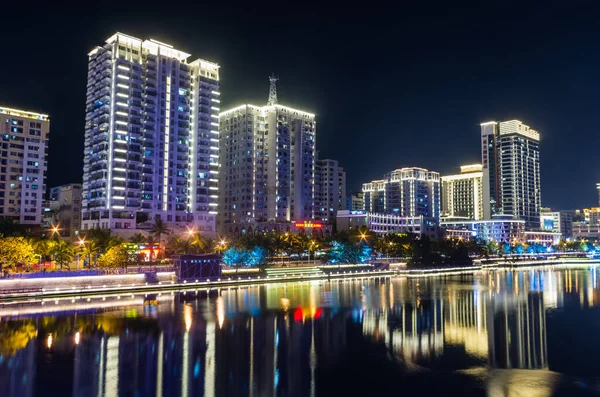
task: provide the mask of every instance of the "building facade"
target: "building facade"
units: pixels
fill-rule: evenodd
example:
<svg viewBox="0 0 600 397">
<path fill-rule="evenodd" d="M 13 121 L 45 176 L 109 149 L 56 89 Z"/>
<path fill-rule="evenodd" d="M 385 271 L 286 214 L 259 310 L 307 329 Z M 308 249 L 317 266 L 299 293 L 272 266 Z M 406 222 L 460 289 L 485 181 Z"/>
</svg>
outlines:
<svg viewBox="0 0 600 397">
<path fill-rule="evenodd" d="M 441 177 L 442 187 L 442 191 L 441 195 L 442 201 L 442 216 L 457 217 L 466 217 L 473 220 L 478 220 L 483 219 L 483 188 L 482 177 L 483 179 L 482 164 L 461 166 L 461 174 L 444 176 Z"/>
<path fill-rule="evenodd" d="M 494 215 L 492 219 L 488 220 L 454 220 L 442 221 L 440 225 L 447 231 L 447 235 L 452 236 L 463 236 L 465 231 L 470 232 L 471 237 L 499 243 L 521 243 L 525 242 L 525 220 L 515 219 L 509 215 Z"/>
<path fill-rule="evenodd" d="M 117 33 L 89 53 L 84 158 L 82 228 L 136 229 L 137 225 L 158 218 L 171 225 L 189 225 L 208 234 L 214 232 L 218 201 L 218 159 L 219 68 L 217 64 L 200 59 L 188 63 L 190 55 L 158 41 L 138 39 L 121 33 Z"/>
<path fill-rule="evenodd" d="M 541 204 L 539 133 L 528 126 L 517 120 L 502 122 L 491 121 L 481 124 L 481 134 L 483 174 L 483 213 L 484 219 L 491 219 L 492 215 L 500 214 L 511 215 L 516 219 L 524 219 L 528 228 L 539 228 Z"/>
<path fill-rule="evenodd" d="M 561 211 L 554 211 L 548 208 L 542 208 L 540 215 L 540 224 L 541 230 L 555 232 L 561 234 L 564 239 L 573 237 L 573 211 L 569 211 L 565 210 Z"/>
<path fill-rule="evenodd" d="M 248 104 L 233 108 L 220 113 L 220 208 L 219 219 L 220 227 L 225 231 L 229 225 L 240 223 L 274 222 L 286 222 L 312 220 L 315 216 L 314 196 L 315 190 L 316 123 L 314 114 L 277 104 L 275 81 L 272 77 L 269 99 L 266 106 L 256 106 Z"/>
<path fill-rule="evenodd" d="M 364 211 L 357 211 L 343 210 L 338 212 L 336 220 L 337 231 L 357 231 L 365 227 L 371 231 L 378 234 L 399 233 L 412 233 L 421 237 L 426 236 L 432 239 L 437 239 L 439 236 L 439 218 L 435 218 L 420 216 L 402 216 L 392 213 L 372 213 Z"/>
<path fill-rule="evenodd" d="M 422 217 L 440 219 L 440 177 L 439 173 L 416 167 L 409 167 L 395 170 L 385 175 L 383 179 L 363 184 L 364 208 L 367 212 L 378 213 L 390 213 L 405 217 Z"/>
<path fill-rule="evenodd" d="M 335 218 L 337 211 L 347 209 L 346 196 L 346 173 L 336 160 L 325 159 L 323 160 L 317 160 L 315 164 L 314 206 L 315 210 L 315 220 L 321 221 L 331 224 L 335 224 Z"/>
<path fill-rule="evenodd" d="M 68 184 L 50 188 L 50 203 L 57 203 L 56 213 L 54 223 L 59 229 L 60 235 L 74 240 L 79 234 L 81 227 L 82 184 Z"/>
<path fill-rule="evenodd" d="M 356 192 L 347 197 L 347 204 L 346 209 L 355 211 L 360 210 L 364 210 L 364 195 L 362 191 L 360 192 Z"/>
<path fill-rule="evenodd" d="M 27 111 L 0 107 L 0 133 L 1 139 L 0 162 L 0 216 L 11 219 L 17 223 L 25 225 L 41 225 L 43 221 L 42 206 L 46 189 L 47 155 L 50 123 L 48 115 Z"/>
</svg>

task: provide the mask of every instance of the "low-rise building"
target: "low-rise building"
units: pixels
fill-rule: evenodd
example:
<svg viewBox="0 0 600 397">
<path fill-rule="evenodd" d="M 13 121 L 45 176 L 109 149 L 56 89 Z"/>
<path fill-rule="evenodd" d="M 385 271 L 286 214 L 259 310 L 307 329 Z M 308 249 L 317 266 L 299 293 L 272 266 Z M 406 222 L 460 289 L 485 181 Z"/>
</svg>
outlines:
<svg viewBox="0 0 600 397">
<path fill-rule="evenodd" d="M 337 231 L 347 230 L 345 231 L 359 230 L 364 227 L 377 234 L 398 233 L 414 233 L 420 237 L 425 236 L 434 239 L 439 238 L 439 227 L 437 218 L 418 216 L 401 216 L 397 214 L 379 213 L 374 213 L 363 211 L 353 211 L 346 210 L 337 212 Z"/>
<path fill-rule="evenodd" d="M 570 238 L 573 234 L 573 211 L 554 211 L 548 208 L 542 208 L 540 215 L 540 223 L 542 231 L 550 231 L 561 234 L 563 238 Z"/>
<path fill-rule="evenodd" d="M 457 233 L 464 233 L 469 232 L 470 236 L 489 241 L 494 241 L 500 243 L 516 243 L 525 241 L 525 220 L 515 219 L 509 215 L 495 215 L 489 220 L 477 220 L 477 221 L 461 219 L 443 220 L 440 224 L 443 229 L 450 231 L 450 235 L 458 235 Z"/>
<path fill-rule="evenodd" d="M 579 221 L 577 222 L 573 222 L 572 234 L 572 238 L 579 239 L 584 238 L 582 239 L 587 239 L 600 240 L 600 225 L 596 224 L 595 225 L 591 225 L 585 222 Z"/>
</svg>

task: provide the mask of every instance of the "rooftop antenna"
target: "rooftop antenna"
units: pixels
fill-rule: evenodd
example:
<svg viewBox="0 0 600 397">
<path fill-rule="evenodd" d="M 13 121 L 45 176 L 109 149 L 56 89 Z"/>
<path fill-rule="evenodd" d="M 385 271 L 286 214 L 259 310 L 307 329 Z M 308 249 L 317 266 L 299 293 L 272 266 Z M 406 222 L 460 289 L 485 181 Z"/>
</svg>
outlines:
<svg viewBox="0 0 600 397">
<path fill-rule="evenodd" d="M 270 106 L 275 105 L 278 103 L 277 98 L 277 94 L 276 83 L 278 79 L 273 73 L 269 78 L 270 83 L 269 96 L 267 105 Z"/>
</svg>

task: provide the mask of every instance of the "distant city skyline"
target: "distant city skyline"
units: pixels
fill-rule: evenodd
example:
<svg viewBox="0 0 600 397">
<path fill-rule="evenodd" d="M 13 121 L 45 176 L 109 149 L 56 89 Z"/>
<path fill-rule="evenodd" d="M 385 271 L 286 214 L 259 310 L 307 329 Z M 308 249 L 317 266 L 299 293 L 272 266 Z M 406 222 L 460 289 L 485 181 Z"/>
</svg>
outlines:
<svg viewBox="0 0 600 397">
<path fill-rule="evenodd" d="M 222 109 L 265 100 L 264 78 L 273 72 L 280 77 L 279 94 L 290 106 L 314 113 L 319 121 L 319 157 L 337 159 L 347 172 L 347 194 L 360 190 L 361 183 L 378 177 L 388 170 L 418 165 L 445 175 L 454 173 L 458 165 L 480 162 L 479 124 L 488 120 L 520 120 L 544 133 L 540 145 L 542 206 L 567 209 L 596 206 L 595 184 L 600 181 L 600 171 L 594 149 L 598 138 L 594 128 L 600 82 L 595 76 L 600 62 L 600 34 L 594 30 L 597 20 L 590 8 L 561 4 L 561 8 L 519 5 L 517 13 L 513 6 L 480 5 L 466 9 L 451 7 L 434 12 L 418 9 L 384 13 L 322 10 L 307 21 L 299 14 L 290 18 L 309 23 L 310 29 L 294 30 L 294 23 L 272 20 L 258 11 L 209 10 L 212 20 L 202 24 L 195 23 L 193 10 L 186 15 L 166 11 L 159 16 L 132 10 L 115 15 L 104 12 L 30 10 L 27 15 L 37 22 L 20 33 L 20 40 L 6 42 L 5 53 L 20 53 L 22 42 L 36 46 L 36 57 L 44 66 L 20 56 L 0 65 L 0 105 L 49 114 L 52 121 L 48 176 L 48 186 L 80 182 L 85 123 L 84 101 L 88 50 L 118 30 L 137 37 L 153 38 L 219 63 L 222 74 Z M 0 32 L 7 37 L 20 29 L 18 20 L 9 20 L 0 27 Z M 482 25 L 478 16 L 492 14 L 497 16 Z M 365 26 L 360 32 L 352 28 L 360 20 Z M 566 182 L 577 188 L 564 195 Z M 254 47 L 259 41 L 263 47 L 259 53 Z M 363 51 L 357 58 L 357 44 Z M 572 172 L 575 163 L 581 171 Z M 55 50 L 59 41 L 63 50 Z"/>
</svg>

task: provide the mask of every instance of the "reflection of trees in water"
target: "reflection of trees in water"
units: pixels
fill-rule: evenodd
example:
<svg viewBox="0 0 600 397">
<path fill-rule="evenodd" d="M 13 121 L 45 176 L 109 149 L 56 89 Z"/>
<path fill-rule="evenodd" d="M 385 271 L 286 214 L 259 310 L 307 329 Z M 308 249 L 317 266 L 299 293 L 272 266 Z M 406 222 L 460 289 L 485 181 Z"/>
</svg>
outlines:
<svg viewBox="0 0 600 397">
<path fill-rule="evenodd" d="M 4 357 L 7 356 L 13 356 L 18 351 L 25 348 L 31 339 L 33 339 L 37 334 L 35 323 L 31 320 L 25 320 L 27 321 L 4 322 L 0 324 L 0 355 Z"/>
</svg>

